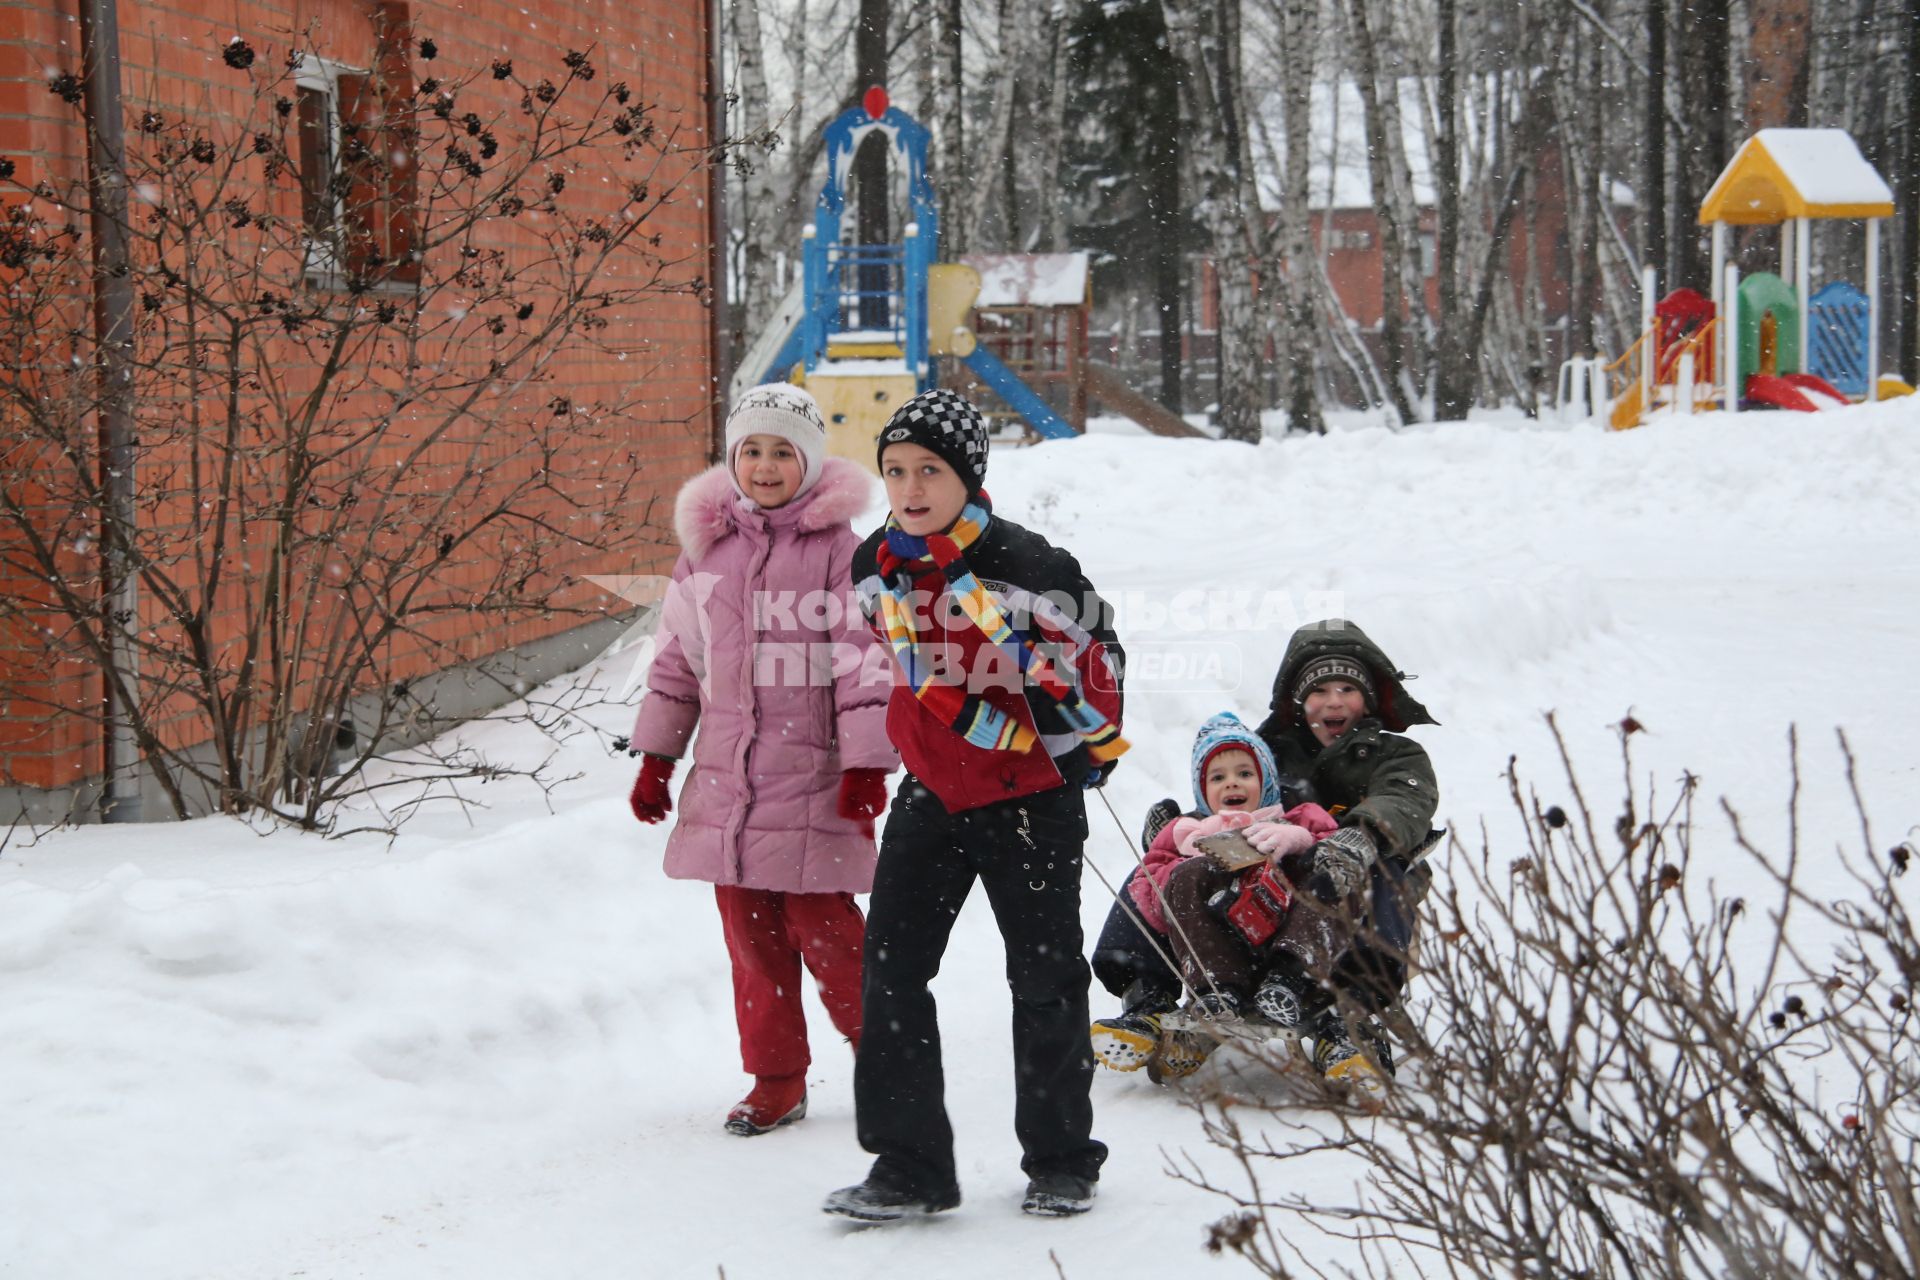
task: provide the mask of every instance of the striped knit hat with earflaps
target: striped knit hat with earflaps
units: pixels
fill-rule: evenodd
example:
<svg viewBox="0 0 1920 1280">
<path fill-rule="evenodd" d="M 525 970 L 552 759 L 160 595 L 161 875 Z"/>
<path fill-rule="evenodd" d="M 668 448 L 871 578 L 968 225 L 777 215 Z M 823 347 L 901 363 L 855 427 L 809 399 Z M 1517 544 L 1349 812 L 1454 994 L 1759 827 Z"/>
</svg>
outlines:
<svg viewBox="0 0 1920 1280">
<path fill-rule="evenodd" d="M 1295 704 L 1302 704 L 1306 696 L 1319 684 L 1336 680 L 1350 682 L 1363 691 L 1368 709 L 1376 707 L 1376 695 L 1372 676 L 1364 664 L 1347 655 L 1330 653 L 1315 657 L 1303 664 L 1295 680 L 1292 694 Z"/>
</svg>

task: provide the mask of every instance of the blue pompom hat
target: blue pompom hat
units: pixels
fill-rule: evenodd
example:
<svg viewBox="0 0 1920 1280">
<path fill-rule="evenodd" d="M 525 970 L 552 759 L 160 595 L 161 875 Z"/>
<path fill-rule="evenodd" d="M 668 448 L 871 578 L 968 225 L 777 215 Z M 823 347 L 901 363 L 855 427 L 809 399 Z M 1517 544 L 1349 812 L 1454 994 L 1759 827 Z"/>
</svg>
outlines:
<svg viewBox="0 0 1920 1280">
<path fill-rule="evenodd" d="M 1255 760 L 1261 776 L 1260 808 L 1281 804 L 1283 797 L 1278 767 L 1269 747 L 1232 712 L 1222 712 L 1213 716 L 1202 725 L 1196 737 L 1191 756 L 1191 769 L 1198 815 L 1207 816 L 1212 812 L 1206 801 L 1204 778 L 1206 767 L 1211 757 L 1223 750 L 1236 749 L 1248 751 Z"/>
</svg>

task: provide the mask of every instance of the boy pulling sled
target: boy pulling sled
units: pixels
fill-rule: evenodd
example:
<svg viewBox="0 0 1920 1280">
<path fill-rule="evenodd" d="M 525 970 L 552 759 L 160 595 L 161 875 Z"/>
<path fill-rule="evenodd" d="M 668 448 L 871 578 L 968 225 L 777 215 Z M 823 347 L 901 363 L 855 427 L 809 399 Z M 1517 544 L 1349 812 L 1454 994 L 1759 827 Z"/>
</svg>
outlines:
<svg viewBox="0 0 1920 1280">
<path fill-rule="evenodd" d="M 1105 985 L 1124 998 L 1122 1014 L 1092 1024 L 1095 1054 L 1112 1070 L 1146 1069 L 1156 1081 L 1192 1074 L 1223 1039 L 1295 1036 L 1311 1043 L 1312 1065 L 1330 1082 L 1376 1097 L 1394 1073 L 1393 1058 L 1379 1016 L 1393 1008 L 1404 985 L 1417 905 L 1431 881 L 1424 858 L 1438 834 L 1429 828 L 1439 800 L 1435 775 L 1425 750 L 1401 733 L 1411 725 L 1437 723 L 1404 688 L 1405 677 L 1357 625 L 1334 618 L 1300 628 L 1291 639 L 1274 687 L 1270 716 L 1251 734 L 1230 714 L 1203 725 L 1194 749 L 1195 810 L 1169 819 L 1167 800 L 1149 815 L 1149 850 L 1097 943 L 1093 966 Z M 1193 997 L 1180 1008 L 1183 986 Z"/>
</svg>

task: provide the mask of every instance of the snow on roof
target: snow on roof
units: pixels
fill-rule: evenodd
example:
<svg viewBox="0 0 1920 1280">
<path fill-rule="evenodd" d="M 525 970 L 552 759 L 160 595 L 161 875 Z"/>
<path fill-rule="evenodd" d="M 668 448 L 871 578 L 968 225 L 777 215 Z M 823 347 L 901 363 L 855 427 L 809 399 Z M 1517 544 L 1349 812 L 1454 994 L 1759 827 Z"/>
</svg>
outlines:
<svg viewBox="0 0 1920 1280">
<path fill-rule="evenodd" d="M 1854 140 L 1845 130 L 1834 128 L 1804 129 L 1771 128 L 1759 131 L 1753 139 L 1763 145 L 1792 183 L 1808 198 L 1831 204 L 1892 202 L 1891 189 L 1860 152 Z"/>
<path fill-rule="evenodd" d="M 968 254 L 959 258 L 963 264 L 974 267 L 982 278 L 976 307 L 1021 306 L 1078 306 L 1088 299 L 1088 254 L 1082 252 L 1041 254 Z"/>
<path fill-rule="evenodd" d="M 1861 218 L 1891 216 L 1894 196 L 1884 180 L 1862 155 L 1850 134 L 1838 128 L 1786 129 L 1761 129 L 1743 144 L 1704 199 L 1700 219 L 1702 223 L 1769 224 L 1791 217 Z"/>
</svg>

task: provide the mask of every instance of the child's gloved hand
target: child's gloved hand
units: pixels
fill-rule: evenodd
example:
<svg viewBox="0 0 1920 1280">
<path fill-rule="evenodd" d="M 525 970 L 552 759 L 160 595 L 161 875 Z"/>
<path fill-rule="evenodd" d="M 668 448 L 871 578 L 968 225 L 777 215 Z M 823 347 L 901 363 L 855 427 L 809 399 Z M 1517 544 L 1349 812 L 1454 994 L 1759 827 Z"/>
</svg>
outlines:
<svg viewBox="0 0 1920 1280">
<path fill-rule="evenodd" d="M 668 785 L 677 763 L 673 758 L 646 754 L 630 795 L 630 807 L 638 821 L 650 824 L 660 822 L 673 808 Z"/>
<path fill-rule="evenodd" d="M 1155 840 L 1167 825 L 1182 815 L 1181 805 L 1170 796 L 1155 803 L 1149 811 L 1143 824 L 1140 845 L 1143 854 L 1149 851 Z"/>
<path fill-rule="evenodd" d="M 1372 835 L 1364 827 L 1343 827 L 1305 851 L 1283 856 L 1281 869 L 1293 883 L 1305 888 L 1324 903 L 1334 905 L 1366 885 L 1372 864 L 1378 859 L 1378 846 Z"/>
<path fill-rule="evenodd" d="M 837 814 L 844 819 L 857 823 L 863 835 L 871 839 L 874 834 L 874 819 L 885 809 L 887 801 L 885 782 L 888 771 L 870 768 L 856 768 L 843 771 L 836 807 Z"/>
<path fill-rule="evenodd" d="M 1274 861 L 1309 848 L 1315 843 L 1315 837 L 1306 828 L 1283 821 L 1264 821 L 1251 824 L 1242 832 L 1248 843 Z"/>
</svg>

